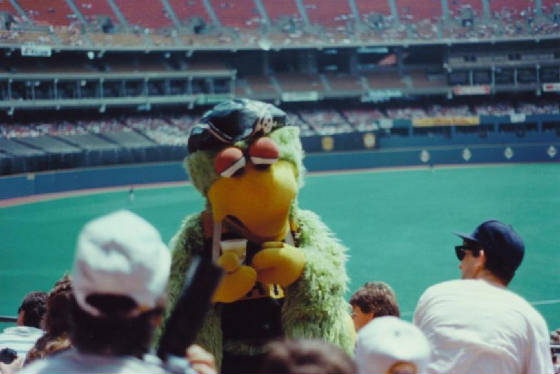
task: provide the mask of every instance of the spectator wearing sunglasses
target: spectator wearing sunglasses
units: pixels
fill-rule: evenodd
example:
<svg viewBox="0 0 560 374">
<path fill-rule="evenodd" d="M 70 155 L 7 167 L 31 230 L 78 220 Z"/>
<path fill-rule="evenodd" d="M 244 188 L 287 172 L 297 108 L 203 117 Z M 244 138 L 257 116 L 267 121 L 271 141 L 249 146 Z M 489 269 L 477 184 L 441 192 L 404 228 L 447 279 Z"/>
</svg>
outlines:
<svg viewBox="0 0 560 374">
<path fill-rule="evenodd" d="M 463 240 L 463 244 L 455 247 L 462 279 L 443 282 L 427 289 L 418 302 L 414 316 L 414 322 L 424 333 L 430 342 L 433 352 L 427 373 L 478 373 L 507 373 L 511 374 L 534 373 L 553 373 L 548 328 L 544 319 L 527 301 L 507 288 L 524 256 L 525 248 L 523 241 L 511 226 L 496 220 L 488 220 L 479 225 L 472 234 L 456 233 Z"/>
</svg>

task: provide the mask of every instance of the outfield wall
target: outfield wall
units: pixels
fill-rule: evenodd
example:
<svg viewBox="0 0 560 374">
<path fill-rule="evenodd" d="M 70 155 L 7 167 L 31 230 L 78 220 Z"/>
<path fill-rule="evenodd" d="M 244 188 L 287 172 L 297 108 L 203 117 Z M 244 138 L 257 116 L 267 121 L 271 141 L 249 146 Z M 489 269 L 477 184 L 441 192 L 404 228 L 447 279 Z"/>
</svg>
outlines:
<svg viewBox="0 0 560 374">
<path fill-rule="evenodd" d="M 439 146 L 415 147 L 384 149 L 368 151 L 311 153 L 306 156 L 305 165 L 310 172 L 323 171 L 373 168 L 452 164 L 506 163 L 527 162 L 559 162 L 560 141 L 549 143 L 523 143 L 507 145 Z M 188 179 L 181 162 L 168 162 L 55 171 L 50 172 L 30 173 L 4 177 L 0 177 L 0 199 L 4 199 L 49 193 L 71 191 L 85 189 L 135 185 L 153 183 L 186 181 Z"/>
</svg>

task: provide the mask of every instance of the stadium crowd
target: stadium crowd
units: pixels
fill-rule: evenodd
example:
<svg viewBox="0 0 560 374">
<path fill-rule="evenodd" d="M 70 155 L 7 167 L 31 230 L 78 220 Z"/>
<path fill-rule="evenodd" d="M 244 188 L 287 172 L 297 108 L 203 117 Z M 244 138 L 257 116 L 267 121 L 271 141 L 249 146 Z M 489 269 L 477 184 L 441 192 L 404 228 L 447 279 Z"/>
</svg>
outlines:
<svg viewBox="0 0 560 374">
<path fill-rule="evenodd" d="M 289 121 L 300 128 L 301 136 L 329 135 L 359 131 L 370 131 L 379 129 L 379 120 L 449 117 L 464 117 L 485 115 L 490 116 L 549 114 L 560 114 L 560 104 L 550 101 L 542 101 L 536 102 L 522 101 L 516 104 L 498 101 L 493 103 L 469 105 L 463 104 L 448 105 L 432 104 L 425 106 L 416 106 L 388 105 L 376 108 L 346 109 L 339 110 L 333 109 L 297 110 L 288 111 Z M 124 131 L 135 131 L 143 134 L 158 144 L 169 145 L 186 145 L 188 131 L 200 117 L 194 114 L 156 116 L 136 115 L 113 118 L 104 118 L 96 120 L 86 120 L 37 123 L 0 123 L 0 138 L 21 138 L 43 136 L 77 135 L 90 133 L 95 134 Z"/>
<path fill-rule="evenodd" d="M 467 1 L 449 12 L 448 19 L 441 14 L 421 14 L 406 6 L 399 9 L 399 19 L 395 19 L 389 10 L 361 13 L 359 21 L 352 12 L 342 11 L 332 13 L 326 18 L 306 23 L 300 14 L 269 15 L 270 20 L 262 19 L 252 11 L 240 9 L 226 21 L 234 24 L 206 24 L 203 13 L 191 15 L 189 19 L 181 20 L 193 30 L 173 27 L 170 14 L 162 6 L 159 10 L 162 14 L 158 21 L 148 21 L 141 19 L 129 19 L 129 27 L 124 27 L 107 15 L 111 10 L 95 9 L 92 2 L 81 2 L 79 10 L 88 14 L 81 20 L 74 14 L 60 14 L 66 10 L 52 7 L 42 14 L 46 10 L 27 9 L 27 18 L 38 21 L 34 26 L 18 14 L 11 14 L 10 27 L 0 33 L 0 41 L 11 43 L 59 44 L 80 47 L 94 44 L 112 46 L 175 45 L 179 40 L 188 45 L 202 45 L 209 43 L 216 45 L 240 44 L 268 48 L 270 43 L 285 46 L 312 43 L 346 44 L 362 40 L 386 42 L 412 40 L 455 39 L 486 39 L 552 35 L 558 33 L 560 25 L 554 8 L 542 4 L 542 11 L 516 3 L 492 9 L 487 19 L 480 9 L 476 9 Z M 224 0 L 216 10 L 228 9 L 235 10 L 236 3 Z M 312 12 L 322 5 L 313 4 L 306 7 L 307 12 Z"/>
<path fill-rule="evenodd" d="M 412 323 L 402 320 L 395 292 L 384 282 L 367 282 L 352 295 L 349 302 L 357 335 L 353 357 L 332 344 L 312 339 L 288 339 L 270 342 L 260 372 L 296 374 L 373 373 L 405 374 L 428 373 L 559 373 L 559 365 L 553 366 L 552 344 L 559 344 L 560 329 L 550 334 L 543 318 L 530 304 L 506 288 L 524 258 L 525 247 L 522 239 L 511 226 L 496 220 L 482 222 L 471 234 L 457 233 L 463 244 L 455 247 L 462 279 L 447 281 L 429 287 L 419 299 Z M 186 346 L 184 356 L 168 360 L 169 356 L 152 353 L 151 345 L 157 326 L 162 322 L 171 260 L 169 252 L 156 229 L 141 217 L 129 211 L 122 210 L 89 221 L 79 234 L 72 272 L 60 279 L 49 293 L 31 292 L 24 299 L 18 311 L 17 326 L 7 328 L 0 335 L 0 373 L 163 373 L 214 374 L 219 370 L 212 355 L 197 345 Z"/>
</svg>

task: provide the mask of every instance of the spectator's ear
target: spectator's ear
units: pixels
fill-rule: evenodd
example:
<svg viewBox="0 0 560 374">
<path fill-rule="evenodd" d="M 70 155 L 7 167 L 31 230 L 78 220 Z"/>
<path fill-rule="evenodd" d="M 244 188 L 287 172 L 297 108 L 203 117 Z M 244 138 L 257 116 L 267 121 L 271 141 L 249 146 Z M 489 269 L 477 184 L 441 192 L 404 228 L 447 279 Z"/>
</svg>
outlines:
<svg viewBox="0 0 560 374">
<path fill-rule="evenodd" d="M 483 263 L 485 264 L 487 260 L 486 256 L 485 251 L 484 249 L 480 249 L 479 256 Z"/>
<path fill-rule="evenodd" d="M 477 274 L 484 269 L 485 269 L 485 265 L 487 260 L 484 249 L 480 249 L 479 254 L 478 256 L 474 257 L 475 265 L 475 270 Z"/>
<path fill-rule="evenodd" d="M 18 314 L 18 315 L 16 323 L 19 326 L 24 326 L 25 312 L 24 310 L 20 310 Z"/>
</svg>

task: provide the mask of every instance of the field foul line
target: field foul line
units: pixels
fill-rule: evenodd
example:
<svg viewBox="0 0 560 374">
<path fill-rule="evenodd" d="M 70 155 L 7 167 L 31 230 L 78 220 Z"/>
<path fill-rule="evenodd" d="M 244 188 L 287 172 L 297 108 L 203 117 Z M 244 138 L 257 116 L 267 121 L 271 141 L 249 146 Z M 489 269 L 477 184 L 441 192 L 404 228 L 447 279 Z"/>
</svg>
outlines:
<svg viewBox="0 0 560 374">
<path fill-rule="evenodd" d="M 560 299 L 553 299 L 549 300 L 542 300 L 538 301 L 530 302 L 530 304 L 535 305 L 543 305 L 558 304 L 560 303 Z"/>
</svg>

